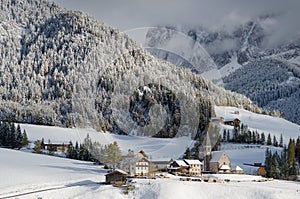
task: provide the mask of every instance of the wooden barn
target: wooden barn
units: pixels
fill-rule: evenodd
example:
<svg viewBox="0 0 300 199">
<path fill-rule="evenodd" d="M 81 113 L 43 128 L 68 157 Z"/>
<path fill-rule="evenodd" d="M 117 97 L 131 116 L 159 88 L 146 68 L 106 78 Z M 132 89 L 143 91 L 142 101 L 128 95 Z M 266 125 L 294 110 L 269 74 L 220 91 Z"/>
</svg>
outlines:
<svg viewBox="0 0 300 199">
<path fill-rule="evenodd" d="M 126 172 L 122 170 L 117 169 L 105 175 L 106 177 L 106 183 L 109 184 L 118 185 L 122 185 L 126 183 L 127 174 Z"/>
</svg>

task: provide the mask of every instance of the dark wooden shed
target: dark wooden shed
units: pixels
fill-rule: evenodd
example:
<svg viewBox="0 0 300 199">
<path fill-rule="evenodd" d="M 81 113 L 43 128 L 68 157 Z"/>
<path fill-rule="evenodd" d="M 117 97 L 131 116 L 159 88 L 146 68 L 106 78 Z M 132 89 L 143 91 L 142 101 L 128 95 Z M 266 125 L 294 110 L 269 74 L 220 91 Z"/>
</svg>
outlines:
<svg viewBox="0 0 300 199">
<path fill-rule="evenodd" d="M 117 185 L 121 185 L 126 183 L 127 174 L 126 172 L 122 170 L 117 169 L 107 174 L 106 175 L 106 183 L 109 184 Z"/>
</svg>

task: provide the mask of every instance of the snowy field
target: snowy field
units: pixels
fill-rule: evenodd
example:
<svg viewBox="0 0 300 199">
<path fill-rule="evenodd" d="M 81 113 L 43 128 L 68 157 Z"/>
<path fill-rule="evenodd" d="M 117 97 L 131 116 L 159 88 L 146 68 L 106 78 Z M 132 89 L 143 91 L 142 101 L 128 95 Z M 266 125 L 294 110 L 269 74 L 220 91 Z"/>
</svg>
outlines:
<svg viewBox="0 0 300 199">
<path fill-rule="evenodd" d="M 230 183 L 184 182 L 173 176 L 167 179 L 145 180 L 136 180 L 135 189 L 127 195 L 121 189 L 101 184 L 105 179 L 106 170 L 89 162 L 86 162 L 5 149 L 0 149 L 0 174 L 1 178 L 0 185 L 0 198 L 61 198 L 146 198 L 190 198 L 216 198 L 220 197 L 227 198 L 300 198 L 300 182 L 275 181 L 261 182 L 251 182 L 260 178 L 258 176 L 240 175 L 214 175 L 209 177 L 224 179 L 231 179 Z M 82 142 L 88 133 L 92 140 L 107 144 L 117 141 L 124 155 L 131 148 L 136 152 L 143 149 L 154 160 L 176 158 L 180 157 L 188 146 L 192 146 L 193 142 L 189 137 L 185 137 L 170 139 L 164 139 L 145 137 L 115 135 L 96 131 L 92 129 L 81 129 L 75 128 L 71 129 L 24 124 L 21 124 L 21 128 L 26 130 L 30 141 L 44 138 L 46 142 L 50 139 L 52 143 L 67 143 L 71 140 L 75 145 L 75 141 Z M 251 129 L 275 135 L 279 138 L 282 132 L 285 144 L 290 137 L 296 138 L 300 131 L 300 126 L 279 118 L 256 114 L 240 109 L 229 107 L 215 107 L 216 113 L 218 117 L 230 118 L 237 117 Z M 255 173 L 256 167 L 246 166 L 242 163 L 264 162 L 266 146 L 238 144 L 223 144 L 222 149 L 228 154 L 233 167 L 238 165 L 248 173 Z M 272 151 L 281 149 L 272 147 Z M 239 111 L 238 115 L 233 112 Z M 230 128 L 228 125 L 223 128 Z"/>
<path fill-rule="evenodd" d="M 1 161 L 0 168 L 0 174 L 1 178 L 0 185 L 0 198 L 9 198 L 30 199 L 34 198 L 53 199 L 71 199 L 91 198 L 130 199 L 134 198 L 151 199 L 159 198 L 163 199 L 168 198 L 180 199 L 209 198 L 229 198 L 233 199 L 238 198 L 287 198 L 291 199 L 300 197 L 300 182 L 279 181 L 257 182 L 252 182 L 253 179 L 260 178 L 256 176 L 238 175 L 216 175 L 212 177 L 231 179 L 233 182 L 238 180 L 241 182 L 217 183 L 195 182 L 189 182 L 179 181 L 178 177 L 172 177 L 164 179 L 147 180 L 149 179 L 138 180 L 134 183 L 135 189 L 127 195 L 123 193 L 123 189 L 101 184 L 105 179 L 106 170 L 102 169 L 100 166 L 96 166 L 91 163 L 43 155 L 33 154 L 24 152 L 5 149 L 0 149 L 0 157 Z"/>
<path fill-rule="evenodd" d="M 144 150 L 151 158 L 156 160 L 161 159 L 177 159 L 185 151 L 186 147 L 190 146 L 193 142 L 189 137 L 183 137 L 170 139 L 156 138 L 147 137 L 131 136 L 117 135 L 109 133 L 98 132 L 93 129 L 80 129 L 76 128 L 70 129 L 57 127 L 41 126 L 36 125 L 20 124 L 21 128 L 26 130 L 28 137 L 30 141 L 41 140 L 43 137 L 46 143 L 50 139 L 52 143 L 69 143 L 70 139 L 74 145 L 77 140 L 81 144 L 88 133 L 92 140 L 93 141 L 97 141 L 102 144 L 108 144 L 112 143 L 116 140 L 120 147 L 123 154 L 127 154 L 129 148 L 137 152 L 140 150 Z"/>
</svg>

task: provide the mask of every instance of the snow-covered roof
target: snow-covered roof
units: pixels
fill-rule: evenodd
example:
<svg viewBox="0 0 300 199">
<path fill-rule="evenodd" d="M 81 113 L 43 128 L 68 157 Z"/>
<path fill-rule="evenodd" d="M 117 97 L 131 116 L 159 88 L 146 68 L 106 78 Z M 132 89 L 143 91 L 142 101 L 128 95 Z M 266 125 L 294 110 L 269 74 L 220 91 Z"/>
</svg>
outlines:
<svg viewBox="0 0 300 199">
<path fill-rule="evenodd" d="M 189 166 L 182 160 L 175 160 L 176 163 L 180 166 L 187 166 L 185 167 Z"/>
<path fill-rule="evenodd" d="M 234 168 L 234 170 L 239 171 L 243 171 L 243 169 L 241 167 L 237 166 Z"/>
<path fill-rule="evenodd" d="M 115 169 L 115 171 L 116 171 L 123 174 L 127 174 L 128 173 L 120 169 Z"/>
<path fill-rule="evenodd" d="M 220 168 L 220 170 L 230 170 L 230 167 L 227 165 L 222 165 Z"/>
<path fill-rule="evenodd" d="M 115 173 L 120 173 L 126 175 L 128 174 L 124 171 L 120 169 L 115 169 L 115 170 L 105 175 L 107 175 Z"/>
<path fill-rule="evenodd" d="M 202 165 L 204 164 L 199 161 L 200 160 L 190 159 L 184 159 L 185 162 L 189 165 L 194 164 L 198 164 Z"/>
<path fill-rule="evenodd" d="M 212 158 L 211 158 L 210 162 L 218 162 L 222 156 L 224 154 L 222 153 L 226 153 L 223 151 L 213 151 L 211 154 Z"/>
</svg>

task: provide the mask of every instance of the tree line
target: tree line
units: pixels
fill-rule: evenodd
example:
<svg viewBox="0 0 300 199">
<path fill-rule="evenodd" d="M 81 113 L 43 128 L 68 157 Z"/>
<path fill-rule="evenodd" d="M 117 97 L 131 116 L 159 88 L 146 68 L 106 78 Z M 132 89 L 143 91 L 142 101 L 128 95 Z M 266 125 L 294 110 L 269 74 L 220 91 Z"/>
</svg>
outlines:
<svg viewBox="0 0 300 199">
<path fill-rule="evenodd" d="M 259 133 L 257 131 L 253 131 L 249 130 L 247 125 L 241 124 L 242 125 L 237 124 L 232 131 L 224 129 L 222 138 L 222 142 L 229 142 L 236 143 L 251 144 L 272 145 L 276 147 L 283 147 L 283 137 L 281 133 L 279 140 L 278 139 L 274 134 L 272 138 L 269 132 L 266 138 L 265 132 Z"/>
<path fill-rule="evenodd" d="M 121 161 L 121 151 L 116 141 L 110 144 L 106 145 L 102 145 L 98 142 L 93 142 L 89 136 L 89 134 L 87 134 L 87 136 L 84 140 L 83 144 L 79 144 L 76 140 L 75 147 L 71 141 L 70 140 L 69 146 L 67 152 L 67 157 L 73 159 L 83 160 L 87 161 L 91 161 L 104 164 L 104 165 L 115 168 L 117 164 Z"/>
<path fill-rule="evenodd" d="M 103 164 L 109 167 L 111 167 L 115 168 L 117 164 L 121 161 L 121 151 L 116 141 L 110 144 L 106 145 L 102 145 L 98 142 L 93 142 L 90 137 L 88 133 L 82 144 L 79 144 L 77 140 L 75 144 L 75 146 L 72 141 L 70 141 L 66 151 L 66 157 L 72 159 L 87 161 L 90 161 Z M 34 151 L 38 153 L 42 153 L 42 149 L 44 149 L 43 144 L 43 138 L 40 142 L 40 140 L 35 141 L 35 144 Z M 50 152 L 49 150 L 49 154 L 53 154 Z"/>
<path fill-rule="evenodd" d="M 25 129 L 22 134 L 22 132 L 19 123 L 16 128 L 16 126 L 15 123 L 11 122 L 1 121 L 0 124 L 0 147 L 2 147 L 14 149 L 19 149 L 23 147 L 28 145 L 28 139 Z"/>
<path fill-rule="evenodd" d="M 290 139 L 289 142 L 288 147 L 284 146 L 282 151 L 280 154 L 276 151 L 272 153 L 272 152 L 268 147 L 266 150 L 265 159 L 265 163 L 266 177 L 270 177 L 278 179 L 292 180 L 296 180 L 298 174 L 300 162 L 300 137 L 298 137 L 296 141 L 296 143 L 294 139 Z"/>
</svg>

